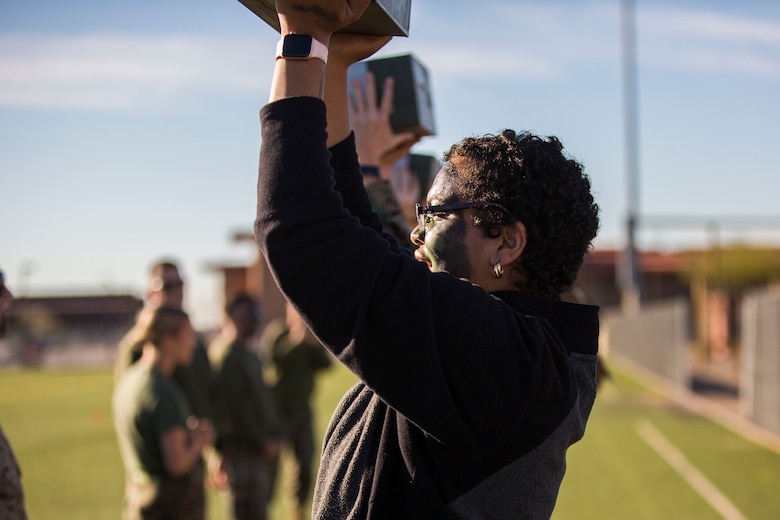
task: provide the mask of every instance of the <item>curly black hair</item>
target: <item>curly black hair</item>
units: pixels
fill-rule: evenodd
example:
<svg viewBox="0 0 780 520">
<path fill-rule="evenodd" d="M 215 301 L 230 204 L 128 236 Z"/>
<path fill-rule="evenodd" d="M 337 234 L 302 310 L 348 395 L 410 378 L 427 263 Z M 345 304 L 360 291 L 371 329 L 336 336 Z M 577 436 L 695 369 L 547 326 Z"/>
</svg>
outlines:
<svg viewBox="0 0 780 520">
<path fill-rule="evenodd" d="M 499 226 L 518 220 L 524 224 L 527 231 L 527 243 L 521 257 L 510 266 L 516 276 L 518 289 L 533 295 L 556 298 L 573 286 L 580 268 L 599 227 L 599 209 L 591 193 L 591 184 L 580 163 L 563 154 L 563 146 L 556 137 L 543 138 L 526 132 L 520 134 L 508 129 L 497 135 L 466 138 L 451 147 L 444 155 L 446 173 L 455 176 L 461 200 L 492 202 L 501 204 L 508 209 L 511 216 L 491 207 L 475 212 L 475 224 L 488 236 L 496 237 L 500 231 Z M 452 158 L 459 158 L 457 169 L 452 163 Z"/>
</svg>

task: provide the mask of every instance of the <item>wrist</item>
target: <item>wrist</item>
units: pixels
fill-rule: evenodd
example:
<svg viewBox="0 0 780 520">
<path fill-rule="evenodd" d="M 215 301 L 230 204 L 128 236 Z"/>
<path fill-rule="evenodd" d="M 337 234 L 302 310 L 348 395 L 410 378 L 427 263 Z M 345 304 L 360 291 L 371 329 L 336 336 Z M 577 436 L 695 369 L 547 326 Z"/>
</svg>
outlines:
<svg viewBox="0 0 780 520">
<path fill-rule="evenodd" d="M 369 149 L 363 149 L 358 145 L 356 149 L 360 165 L 372 166 L 381 167 L 380 155 Z M 353 132 L 354 130 L 357 140 L 360 133 L 352 128 Z"/>
<path fill-rule="evenodd" d="M 368 177 L 379 178 L 381 175 L 381 170 L 378 165 L 370 164 L 360 164 L 360 172 L 364 177 Z"/>
<path fill-rule="evenodd" d="M 277 45 L 276 54 L 276 59 L 295 60 L 306 60 L 317 59 L 327 65 L 328 59 L 328 47 L 309 34 L 290 33 L 282 36 Z"/>
</svg>

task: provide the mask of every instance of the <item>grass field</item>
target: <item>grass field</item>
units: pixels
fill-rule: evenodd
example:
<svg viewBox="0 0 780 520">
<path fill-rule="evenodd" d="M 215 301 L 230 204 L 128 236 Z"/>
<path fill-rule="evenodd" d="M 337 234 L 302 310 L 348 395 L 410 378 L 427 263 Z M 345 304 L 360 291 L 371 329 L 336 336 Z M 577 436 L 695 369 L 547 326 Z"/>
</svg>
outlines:
<svg viewBox="0 0 780 520">
<path fill-rule="evenodd" d="M 624 372 L 614 370 L 614 380 L 603 387 L 596 401 L 585 438 L 569 450 L 569 468 L 561 490 L 554 519 L 598 518 L 603 519 L 710 519 L 725 518 L 780 519 L 780 454 L 757 445 L 699 415 L 693 414 L 668 401 L 629 378 Z M 690 467 L 676 470 L 646 439 L 647 427 L 663 436 L 686 460 Z M 704 494 L 696 491 L 685 477 L 696 483 L 696 479 L 687 474 L 693 467 L 715 490 L 704 488 Z M 718 492 L 729 504 L 720 503 Z M 715 508 L 706 500 L 715 501 Z M 736 511 L 729 510 L 728 505 L 734 506 Z"/>
<path fill-rule="evenodd" d="M 614 381 L 607 383 L 600 393 L 584 440 L 570 449 L 568 470 L 553 519 L 710 519 L 725 518 L 780 519 L 780 455 L 752 443 L 702 417 L 684 411 L 639 384 L 624 372 L 616 369 Z M 22 468 L 27 507 L 31 519 L 118 519 L 123 487 L 122 470 L 110 418 L 111 371 L 5 371 L 0 376 L 0 423 L 10 440 Z M 331 411 L 342 394 L 355 378 L 340 366 L 321 378 L 316 399 L 318 430 L 322 433 Z M 282 520 L 286 517 L 282 483 L 271 509 L 273 520 Z M 209 494 L 211 520 L 225 519 L 219 497 Z M 668 455 L 668 443 L 677 451 L 677 459 Z"/>
</svg>

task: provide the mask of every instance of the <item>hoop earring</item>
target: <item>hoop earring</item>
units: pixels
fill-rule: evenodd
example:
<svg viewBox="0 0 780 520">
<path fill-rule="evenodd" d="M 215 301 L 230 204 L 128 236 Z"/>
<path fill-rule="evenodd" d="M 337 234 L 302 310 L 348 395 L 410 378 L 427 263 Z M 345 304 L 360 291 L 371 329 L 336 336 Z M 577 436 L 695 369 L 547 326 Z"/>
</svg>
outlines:
<svg viewBox="0 0 780 520">
<path fill-rule="evenodd" d="M 493 272 L 494 276 L 497 280 L 502 278 L 504 273 L 504 269 L 501 263 L 497 262 L 493 267 Z"/>
</svg>

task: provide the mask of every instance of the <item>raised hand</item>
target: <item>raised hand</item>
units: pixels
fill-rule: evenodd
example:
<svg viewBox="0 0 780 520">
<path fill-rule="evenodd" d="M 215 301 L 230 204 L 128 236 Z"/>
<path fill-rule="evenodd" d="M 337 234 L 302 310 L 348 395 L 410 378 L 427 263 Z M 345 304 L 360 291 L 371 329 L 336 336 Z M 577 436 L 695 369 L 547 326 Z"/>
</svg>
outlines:
<svg viewBox="0 0 780 520">
<path fill-rule="evenodd" d="M 366 58 L 370 57 L 387 44 L 393 38 L 390 36 L 381 36 L 346 33 L 335 33 L 331 38 L 329 46 L 329 66 L 342 68 L 345 70 L 351 65 Z"/>
<path fill-rule="evenodd" d="M 331 35 L 336 31 L 358 20 L 372 0 L 276 0 L 276 9 L 279 16 L 282 35 L 292 32 L 311 35 L 327 45 Z"/>
<path fill-rule="evenodd" d="M 353 81 L 353 95 L 349 101 L 349 115 L 352 128 L 355 133 L 356 145 L 360 164 L 387 167 L 405 154 L 417 140 L 415 134 L 408 132 L 397 134 L 393 133 L 390 123 L 390 115 L 393 107 L 394 85 L 393 79 L 389 77 L 385 79 L 382 98 L 378 104 L 374 74 L 368 72 L 365 78 L 365 82 L 358 80 Z"/>
</svg>

